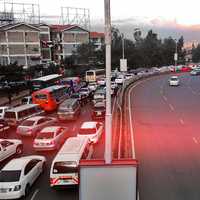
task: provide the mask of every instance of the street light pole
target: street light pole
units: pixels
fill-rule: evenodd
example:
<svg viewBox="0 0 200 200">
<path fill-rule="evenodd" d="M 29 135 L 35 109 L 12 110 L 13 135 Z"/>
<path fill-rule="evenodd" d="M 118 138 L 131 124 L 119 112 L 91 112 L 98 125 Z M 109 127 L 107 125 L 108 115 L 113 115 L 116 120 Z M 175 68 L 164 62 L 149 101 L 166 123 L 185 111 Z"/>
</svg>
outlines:
<svg viewBox="0 0 200 200">
<path fill-rule="evenodd" d="M 112 123 L 111 104 L 111 25 L 110 6 L 110 0 L 104 0 L 104 4 L 105 20 L 105 35 L 106 55 L 106 107 L 105 126 L 105 155 L 104 153 L 105 162 L 106 164 L 110 164 L 112 160 Z"/>
<path fill-rule="evenodd" d="M 177 61 L 178 57 L 177 50 L 177 40 L 175 38 L 175 52 L 174 56 L 175 66 L 177 66 Z"/>
<path fill-rule="evenodd" d="M 122 57 L 124 60 L 124 34 L 122 34 Z"/>
</svg>

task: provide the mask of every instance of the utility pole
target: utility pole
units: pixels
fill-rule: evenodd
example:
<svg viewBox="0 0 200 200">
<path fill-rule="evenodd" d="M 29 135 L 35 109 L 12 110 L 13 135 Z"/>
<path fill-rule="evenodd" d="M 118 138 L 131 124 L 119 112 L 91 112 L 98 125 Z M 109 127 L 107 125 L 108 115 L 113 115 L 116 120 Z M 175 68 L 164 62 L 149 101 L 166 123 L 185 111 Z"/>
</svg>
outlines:
<svg viewBox="0 0 200 200">
<path fill-rule="evenodd" d="M 106 164 L 110 164 L 112 160 L 112 123 L 111 104 L 111 24 L 110 5 L 110 0 L 104 0 L 104 4 L 105 20 L 105 35 L 106 55 L 106 107 L 105 126 L 105 152 L 104 156 Z"/>
<path fill-rule="evenodd" d="M 174 56 L 175 66 L 177 66 L 178 55 L 177 50 L 177 40 L 175 38 L 175 52 Z"/>
<path fill-rule="evenodd" d="M 122 57 L 124 60 L 124 34 L 122 34 Z"/>
</svg>

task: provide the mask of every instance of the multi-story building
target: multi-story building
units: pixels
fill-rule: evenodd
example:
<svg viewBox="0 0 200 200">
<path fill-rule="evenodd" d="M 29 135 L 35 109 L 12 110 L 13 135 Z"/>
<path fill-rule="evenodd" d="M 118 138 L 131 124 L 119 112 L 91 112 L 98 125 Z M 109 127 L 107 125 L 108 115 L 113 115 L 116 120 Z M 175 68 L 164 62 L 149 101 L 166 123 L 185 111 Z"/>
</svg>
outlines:
<svg viewBox="0 0 200 200">
<path fill-rule="evenodd" d="M 54 61 L 59 62 L 63 60 L 67 57 L 71 56 L 76 50 L 78 46 L 78 45 L 89 42 L 89 31 L 86 30 L 76 25 L 52 25 L 50 26 L 51 30 L 51 38 L 55 48 L 53 48 L 53 57 Z"/>
<path fill-rule="evenodd" d="M 105 40 L 105 38 L 104 33 L 98 32 L 90 32 L 90 42 L 94 44 L 95 48 L 95 50 L 100 50 L 104 44 Z"/>
<path fill-rule="evenodd" d="M 52 46 L 50 31 L 50 27 L 46 24 L 41 24 L 38 26 L 40 30 L 40 34 L 41 50 L 41 62 L 44 63 L 50 62 L 52 59 L 52 54 L 51 49 L 53 45 Z"/>
<path fill-rule="evenodd" d="M 0 27 L 0 64 L 6 65 L 9 64 L 16 62 L 20 65 L 28 66 L 33 65 L 39 64 L 41 59 L 40 60 L 41 55 L 40 40 L 40 29 L 32 25 L 27 24 L 23 23 L 20 23 L 16 24 L 10 24 L 4 25 Z"/>
<path fill-rule="evenodd" d="M 59 63 L 67 57 L 71 56 L 77 49 L 78 45 L 89 42 L 89 31 L 86 30 L 76 25 L 48 25 L 46 24 L 32 25 L 24 23 L 20 23 L 16 24 L 8 24 L 0 27 L 0 64 L 7 65 L 16 62 L 20 65 L 29 66 L 52 61 Z"/>
</svg>

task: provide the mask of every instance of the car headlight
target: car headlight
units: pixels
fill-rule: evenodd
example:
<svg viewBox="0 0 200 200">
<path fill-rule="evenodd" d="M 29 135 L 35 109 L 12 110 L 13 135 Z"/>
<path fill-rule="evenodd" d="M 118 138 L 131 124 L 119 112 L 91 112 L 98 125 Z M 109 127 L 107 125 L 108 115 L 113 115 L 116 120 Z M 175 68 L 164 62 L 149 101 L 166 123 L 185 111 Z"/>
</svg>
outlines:
<svg viewBox="0 0 200 200">
<path fill-rule="evenodd" d="M 14 187 L 14 191 L 19 191 L 21 189 L 21 185 L 17 185 Z"/>
</svg>

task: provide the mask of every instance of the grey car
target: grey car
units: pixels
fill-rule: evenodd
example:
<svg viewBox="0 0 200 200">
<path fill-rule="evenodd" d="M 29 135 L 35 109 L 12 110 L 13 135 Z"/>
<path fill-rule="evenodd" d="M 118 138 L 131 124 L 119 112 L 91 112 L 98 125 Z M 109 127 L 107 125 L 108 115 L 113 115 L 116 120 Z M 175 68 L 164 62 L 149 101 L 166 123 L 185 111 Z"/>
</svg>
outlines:
<svg viewBox="0 0 200 200">
<path fill-rule="evenodd" d="M 36 116 L 34 117 L 28 118 L 28 119 L 24 121 L 17 127 L 17 131 L 16 131 L 19 136 L 33 136 L 35 137 L 38 131 L 39 131 L 45 127 L 51 125 L 52 125 L 58 121 L 56 118 L 50 117 L 40 116 Z"/>
</svg>

